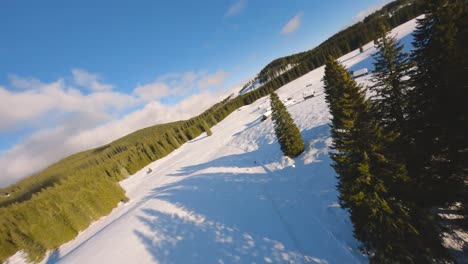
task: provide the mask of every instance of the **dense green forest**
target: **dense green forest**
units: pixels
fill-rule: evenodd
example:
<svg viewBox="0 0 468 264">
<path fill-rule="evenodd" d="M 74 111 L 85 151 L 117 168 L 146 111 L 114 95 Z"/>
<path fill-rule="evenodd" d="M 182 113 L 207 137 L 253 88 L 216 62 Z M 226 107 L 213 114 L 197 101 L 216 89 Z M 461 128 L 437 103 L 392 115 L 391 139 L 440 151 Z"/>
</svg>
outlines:
<svg viewBox="0 0 468 264">
<path fill-rule="evenodd" d="M 275 60 L 264 68 L 258 76 L 265 85 L 256 90 L 233 98 L 229 97 L 216 104 L 198 116 L 191 119 L 145 128 L 101 147 L 72 155 L 50 166 L 44 170 L 0 191 L 0 262 L 4 260 L 19 250 L 24 250 L 31 261 L 37 261 L 43 258 L 47 250 L 51 250 L 72 239 L 93 221 L 107 214 L 121 201 L 125 202 L 127 198 L 118 181 L 126 178 L 151 162 L 163 157 L 183 144 L 204 132 L 211 133 L 210 128 L 222 120 L 234 110 L 269 94 L 287 83 L 324 64 L 328 55 L 340 56 L 372 40 L 377 34 L 376 25 L 382 23 L 394 27 L 415 17 L 422 12 L 419 1 L 400 0 L 389 4 L 364 20 L 338 33 L 313 50 Z M 276 72 L 290 64 L 297 65 L 277 77 Z"/>
<path fill-rule="evenodd" d="M 331 157 L 339 180 L 340 204 L 349 211 L 354 228 L 354 236 L 363 243 L 363 250 L 370 258 L 370 263 L 454 263 L 452 257 L 442 243 L 444 226 L 434 208 L 449 208 L 454 213 L 464 216 L 461 220 L 451 220 L 451 227 L 466 228 L 468 187 L 468 140 L 467 136 L 468 120 L 468 111 L 463 102 L 468 96 L 468 59 L 466 47 L 468 36 L 468 2 L 461 0 L 427 0 L 423 7 L 427 15 L 418 21 L 413 43 L 414 47 L 410 55 L 402 52 L 403 46 L 394 38 L 388 35 L 385 25 L 381 24 L 375 43 L 378 51 L 375 56 L 372 91 L 371 96 L 367 99 L 365 87 L 357 85 L 345 68 L 331 57 L 326 65 L 324 80 L 326 99 L 332 116 L 331 133 L 333 140 Z"/>
</svg>

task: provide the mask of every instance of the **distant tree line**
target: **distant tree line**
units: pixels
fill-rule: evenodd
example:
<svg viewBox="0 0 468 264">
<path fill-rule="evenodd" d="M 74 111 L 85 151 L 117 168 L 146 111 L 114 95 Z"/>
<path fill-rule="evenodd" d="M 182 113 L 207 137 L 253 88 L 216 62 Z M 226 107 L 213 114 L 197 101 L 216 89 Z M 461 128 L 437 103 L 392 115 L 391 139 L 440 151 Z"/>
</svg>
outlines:
<svg viewBox="0 0 468 264">
<path fill-rule="evenodd" d="M 458 213 L 464 215 L 465 219 L 457 224 L 466 230 L 468 183 L 468 111 L 465 100 L 468 96 L 468 56 L 466 47 L 468 38 L 468 2 L 463 0 L 429 0 L 423 5 L 426 16 L 418 21 L 413 44 L 415 48 L 410 55 L 402 52 L 403 47 L 392 37 L 387 35 L 385 25 L 381 24 L 377 30 L 378 34 L 375 43 L 378 51 L 375 55 L 374 85 L 368 88 L 372 91 L 370 98 L 366 97 L 366 89 L 355 82 L 345 68 L 333 59 L 327 61 L 324 79 L 326 98 L 332 116 L 331 132 L 333 140 L 332 151 L 333 166 L 338 175 L 341 206 L 349 210 L 354 227 L 354 236 L 362 242 L 362 249 L 370 258 L 370 263 L 451 263 L 453 259 L 442 244 L 440 218 L 431 210 L 436 207 L 447 208 L 459 202 L 462 206 Z"/>
<path fill-rule="evenodd" d="M 308 51 L 280 58 L 273 61 L 261 70 L 257 78 L 262 83 L 266 83 L 272 80 L 286 83 L 295 79 L 325 64 L 330 55 L 337 58 L 359 48 L 375 39 L 377 35 L 377 25 L 384 24 L 391 28 L 398 26 L 422 14 L 423 10 L 421 6 L 425 2 L 422 0 L 397 0 L 386 5 L 381 9 L 370 15 L 363 20 L 337 33 L 318 46 Z M 292 68 L 279 76 L 277 74 L 286 70 L 291 65 L 296 65 Z"/>
</svg>

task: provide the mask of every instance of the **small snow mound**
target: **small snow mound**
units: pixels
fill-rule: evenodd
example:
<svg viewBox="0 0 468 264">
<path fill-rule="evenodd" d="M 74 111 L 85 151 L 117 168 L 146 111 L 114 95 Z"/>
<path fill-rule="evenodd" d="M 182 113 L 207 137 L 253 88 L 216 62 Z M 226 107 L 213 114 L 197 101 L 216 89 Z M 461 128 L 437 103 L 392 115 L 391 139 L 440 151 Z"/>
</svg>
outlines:
<svg viewBox="0 0 468 264">
<path fill-rule="evenodd" d="M 282 169 L 288 167 L 295 167 L 295 161 L 292 159 L 286 156 L 283 156 L 281 162 L 277 168 L 278 169 Z"/>
</svg>

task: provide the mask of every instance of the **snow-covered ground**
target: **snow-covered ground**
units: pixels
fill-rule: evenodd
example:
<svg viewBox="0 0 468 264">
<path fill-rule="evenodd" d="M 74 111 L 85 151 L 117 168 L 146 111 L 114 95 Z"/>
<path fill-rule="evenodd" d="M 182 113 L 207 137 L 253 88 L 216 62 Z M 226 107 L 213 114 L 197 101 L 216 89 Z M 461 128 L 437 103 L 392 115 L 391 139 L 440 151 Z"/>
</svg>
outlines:
<svg viewBox="0 0 468 264">
<path fill-rule="evenodd" d="M 130 199 L 128 203 L 119 205 L 110 215 L 102 218 L 80 234 L 77 238 L 49 254 L 43 263 L 365 263 L 369 260 L 358 251 L 359 242 L 352 237 L 352 226 L 347 212 L 340 208 L 337 201 L 336 180 L 327 151 L 331 142 L 328 125 L 330 116 L 324 99 L 322 77 L 325 70 L 321 67 L 277 90 L 281 99 L 292 97 L 297 101 L 288 109 L 300 129 L 306 145 L 305 152 L 294 160 L 283 157 L 274 134 L 271 118 L 261 122 L 261 116 L 269 106 L 268 100 L 263 98 L 234 112 L 212 129 L 213 135 L 209 137 L 203 135 L 187 143 L 166 157 L 152 163 L 121 183 Z M 339 59 L 350 69 L 371 68 L 369 55 L 374 51 L 370 43 L 364 47 L 365 52 L 354 51 Z M 414 20 L 396 28 L 399 39 L 406 36 L 415 28 Z M 305 91 L 315 91 L 316 96 L 304 101 L 301 94 Z M 7 263 L 19 263 L 24 262 L 20 254 L 16 254 Z M 358 78 L 361 82 L 368 82 L 369 76 Z M 146 174 L 147 168 L 152 168 L 152 173 Z"/>
</svg>

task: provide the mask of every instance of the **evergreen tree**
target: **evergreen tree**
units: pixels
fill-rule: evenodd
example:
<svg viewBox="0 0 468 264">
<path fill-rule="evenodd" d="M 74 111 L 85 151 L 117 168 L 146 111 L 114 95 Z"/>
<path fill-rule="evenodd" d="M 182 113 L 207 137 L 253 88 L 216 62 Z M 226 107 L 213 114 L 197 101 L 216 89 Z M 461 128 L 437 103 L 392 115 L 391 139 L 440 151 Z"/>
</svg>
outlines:
<svg viewBox="0 0 468 264">
<path fill-rule="evenodd" d="M 374 118 L 369 103 L 365 98 L 365 91 L 351 77 L 345 68 L 333 59 L 326 64 L 324 81 L 326 97 L 332 116 L 331 133 L 333 138 L 332 153 L 333 166 L 338 175 L 338 189 L 340 193 L 339 197 L 341 205 L 349 210 L 354 227 L 354 236 L 363 243 L 363 249 L 371 258 L 371 263 L 427 263 L 446 258 L 445 252 L 436 233 L 431 231 L 432 224 L 425 214 L 420 214 L 413 205 L 395 196 L 394 187 L 407 181 L 408 177 L 404 164 L 385 156 L 386 148 L 395 138 L 394 134 L 386 132 Z"/>
<path fill-rule="evenodd" d="M 297 156 L 304 151 L 304 143 L 301 136 L 300 132 L 286 108 L 279 98 L 277 94 L 273 92 L 270 97 L 271 101 L 272 117 L 274 124 L 275 133 L 280 144 L 282 152 L 287 156 L 292 158 Z"/>
<path fill-rule="evenodd" d="M 415 200 L 426 206 L 449 204 L 455 201 L 463 200 L 467 203 L 466 192 L 466 187 L 468 167 L 468 109 L 465 102 L 468 97 L 468 84 L 467 80 L 468 58 L 466 49 L 467 41 L 467 2 L 462 0 L 427 0 L 425 4 L 425 17 L 419 20 L 413 43 L 415 48 L 411 56 L 416 66 L 410 75 L 413 87 L 409 94 L 408 122 L 405 129 L 411 145 L 411 154 L 408 158 L 408 167 L 416 180 Z"/>
<path fill-rule="evenodd" d="M 406 120 L 407 100 L 407 96 L 409 88 L 409 82 L 407 78 L 408 73 L 411 67 L 408 54 L 402 52 L 403 46 L 393 37 L 388 34 L 388 29 L 384 24 L 380 24 L 377 37 L 374 41 L 377 51 L 373 56 L 375 60 L 374 64 L 373 79 L 374 84 L 368 88 L 372 91 L 371 102 L 372 112 L 376 121 L 380 124 L 387 134 L 391 134 L 395 137 L 384 146 L 385 156 L 390 158 L 405 168 L 406 159 L 404 154 L 407 152 L 407 143 L 403 137 L 402 129 Z M 405 177 L 404 181 L 395 180 L 386 184 L 390 186 L 394 196 L 407 196 L 410 191 L 409 184 L 410 177 Z"/>
<path fill-rule="evenodd" d="M 382 23 L 379 27 L 378 38 L 374 41 L 377 51 L 373 56 L 375 60 L 374 64 L 373 79 L 374 84 L 369 88 L 373 93 L 372 99 L 373 107 L 373 111 L 376 115 L 376 119 L 386 128 L 397 133 L 401 133 L 401 127 L 405 120 L 405 114 L 407 103 L 406 99 L 409 87 L 406 77 L 411 66 L 408 55 L 402 51 L 403 47 L 396 39 L 388 34 L 388 30 Z"/>
</svg>

